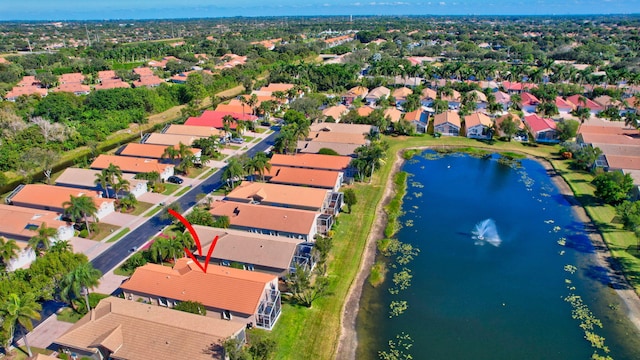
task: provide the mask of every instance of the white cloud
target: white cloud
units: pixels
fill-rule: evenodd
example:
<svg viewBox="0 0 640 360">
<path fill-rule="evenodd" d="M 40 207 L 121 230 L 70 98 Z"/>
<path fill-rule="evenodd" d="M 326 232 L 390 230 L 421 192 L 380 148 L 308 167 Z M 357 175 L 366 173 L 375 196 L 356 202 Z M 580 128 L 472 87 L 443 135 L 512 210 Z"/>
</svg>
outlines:
<svg viewBox="0 0 640 360">
<path fill-rule="evenodd" d="M 441 6 L 445 6 L 446 4 L 446 2 L 441 2 L 443 1 L 439 2 L 440 7 Z"/>
</svg>

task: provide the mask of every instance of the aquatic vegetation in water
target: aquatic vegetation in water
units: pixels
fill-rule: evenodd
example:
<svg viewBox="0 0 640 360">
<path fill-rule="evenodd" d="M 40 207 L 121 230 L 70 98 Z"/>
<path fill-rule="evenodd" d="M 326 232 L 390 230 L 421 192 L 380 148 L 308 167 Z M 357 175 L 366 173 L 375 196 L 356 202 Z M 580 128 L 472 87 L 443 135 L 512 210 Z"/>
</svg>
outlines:
<svg viewBox="0 0 640 360">
<path fill-rule="evenodd" d="M 566 242 L 566 238 L 562 237 L 556 242 L 560 245 L 563 246 L 565 246 Z"/>
<path fill-rule="evenodd" d="M 424 188 L 424 185 L 419 182 L 415 181 L 412 181 L 411 183 L 411 187 L 418 188 Z"/>
<path fill-rule="evenodd" d="M 555 232 L 559 232 L 561 229 L 561 227 L 559 226 L 554 226 L 553 231 Z"/>
<path fill-rule="evenodd" d="M 411 281 L 413 277 L 410 269 L 404 268 L 398 272 L 393 275 L 393 282 L 395 286 L 388 291 L 392 294 L 398 294 L 400 290 L 405 290 L 411 286 Z"/>
<path fill-rule="evenodd" d="M 392 301 L 390 305 L 390 313 L 389 318 L 391 318 L 395 316 L 398 316 L 402 314 L 408 309 L 408 305 L 407 301 L 402 300 L 404 301 Z"/>
<path fill-rule="evenodd" d="M 387 267 L 386 262 L 382 260 L 378 260 L 373 264 L 368 280 L 370 284 L 374 287 L 376 287 L 383 283 L 386 276 L 387 271 L 388 271 Z"/>
<path fill-rule="evenodd" d="M 572 274 L 574 274 L 577 269 L 577 267 L 573 265 L 568 264 L 564 266 L 564 270 Z"/>
<path fill-rule="evenodd" d="M 547 224 L 553 224 L 554 222 L 555 221 L 551 219 L 549 220 L 543 221 Z"/>
<path fill-rule="evenodd" d="M 406 221 L 405 224 L 406 227 L 412 227 L 414 225 L 413 220 L 410 219 Z"/>
<path fill-rule="evenodd" d="M 395 337 L 397 338 L 388 341 L 388 345 L 389 349 L 385 351 L 379 351 L 378 355 L 381 360 L 401 360 L 399 359 L 408 360 L 413 359 L 413 356 L 408 352 L 413 345 L 413 341 L 409 335 L 403 332 Z"/>
<path fill-rule="evenodd" d="M 422 197 L 423 193 L 421 192 L 413 192 L 413 196 L 416 198 L 418 198 Z"/>
</svg>

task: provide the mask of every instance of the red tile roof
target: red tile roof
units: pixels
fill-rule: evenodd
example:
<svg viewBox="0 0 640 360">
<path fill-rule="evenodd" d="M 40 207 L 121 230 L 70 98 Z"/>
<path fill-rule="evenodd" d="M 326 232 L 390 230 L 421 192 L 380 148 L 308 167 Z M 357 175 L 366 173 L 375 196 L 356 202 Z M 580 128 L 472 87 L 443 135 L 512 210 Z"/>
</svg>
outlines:
<svg viewBox="0 0 640 360">
<path fill-rule="evenodd" d="M 532 114 L 524 118 L 525 123 L 527 123 L 532 132 L 535 133 L 548 130 L 556 130 L 556 123 L 551 119 L 541 117 L 536 114 Z"/>
<path fill-rule="evenodd" d="M 90 167 L 98 170 L 107 168 L 111 164 L 118 166 L 123 172 L 138 173 L 146 173 L 156 171 L 161 174 L 169 167 L 174 167 L 174 165 L 168 164 L 162 164 L 158 162 L 158 160 L 142 158 L 123 156 L 107 155 L 101 154 L 93 161 Z"/>
<path fill-rule="evenodd" d="M 585 97 L 582 97 L 585 101 L 586 105 L 581 101 L 581 95 L 575 95 L 569 96 L 566 100 L 573 104 L 577 107 L 586 107 L 590 109 L 592 111 L 600 111 L 604 110 L 604 107 Z"/>
<path fill-rule="evenodd" d="M 309 186 L 319 188 L 331 189 L 335 187 L 338 182 L 340 175 L 338 171 L 323 170 L 299 168 L 288 167 L 272 166 L 272 167 L 268 174 L 271 176 L 270 182 L 290 185 Z"/>
<path fill-rule="evenodd" d="M 347 156 L 338 156 L 318 154 L 298 154 L 292 155 L 274 154 L 270 161 L 271 164 L 275 166 L 281 166 L 305 168 L 316 169 L 340 171 L 344 171 L 344 169 L 348 168 L 352 158 Z"/>
<path fill-rule="evenodd" d="M 536 105 L 540 103 L 539 99 L 532 94 L 527 92 L 523 92 L 521 95 L 521 104 L 524 105 Z"/>
<path fill-rule="evenodd" d="M 206 110 L 198 117 L 191 117 L 186 120 L 185 125 L 200 126 L 205 126 L 214 127 L 220 129 L 224 128 L 223 121 L 224 116 L 231 115 L 233 118 L 248 121 L 253 121 L 257 119 L 257 117 L 249 114 L 236 113 L 232 112 L 227 112 L 215 110 Z M 234 121 L 230 124 L 230 128 L 235 129 L 236 125 Z"/>
</svg>

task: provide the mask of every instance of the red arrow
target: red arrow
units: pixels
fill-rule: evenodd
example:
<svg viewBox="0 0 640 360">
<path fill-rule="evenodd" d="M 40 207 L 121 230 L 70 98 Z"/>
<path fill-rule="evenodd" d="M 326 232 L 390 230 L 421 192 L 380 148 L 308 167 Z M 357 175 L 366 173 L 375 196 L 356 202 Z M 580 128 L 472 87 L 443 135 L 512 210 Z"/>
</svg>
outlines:
<svg viewBox="0 0 640 360">
<path fill-rule="evenodd" d="M 197 246 L 198 254 L 200 256 L 202 256 L 202 248 L 200 240 L 196 232 L 190 222 L 181 215 L 172 209 L 168 209 L 169 213 L 180 221 L 185 226 L 192 236 Z M 204 267 L 199 263 L 197 259 L 188 248 L 184 249 L 186 253 L 196 264 L 205 274 L 208 267 L 209 261 L 211 257 L 218 240 L 218 235 L 213 240 L 208 250 L 205 260 Z"/>
</svg>

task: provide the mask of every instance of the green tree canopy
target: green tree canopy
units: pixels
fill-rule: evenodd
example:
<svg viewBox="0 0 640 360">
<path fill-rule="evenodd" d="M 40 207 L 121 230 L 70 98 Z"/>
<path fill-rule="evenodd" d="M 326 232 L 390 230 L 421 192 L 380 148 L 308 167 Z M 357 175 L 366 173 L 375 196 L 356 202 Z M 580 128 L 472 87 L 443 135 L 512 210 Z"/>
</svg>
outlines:
<svg viewBox="0 0 640 360">
<path fill-rule="evenodd" d="M 614 205 L 622 202 L 628 198 L 630 192 L 633 187 L 633 180 L 629 174 L 624 174 L 618 171 L 611 171 L 602 173 L 596 176 L 592 182 L 596 188 L 594 195 L 606 203 Z"/>
</svg>

